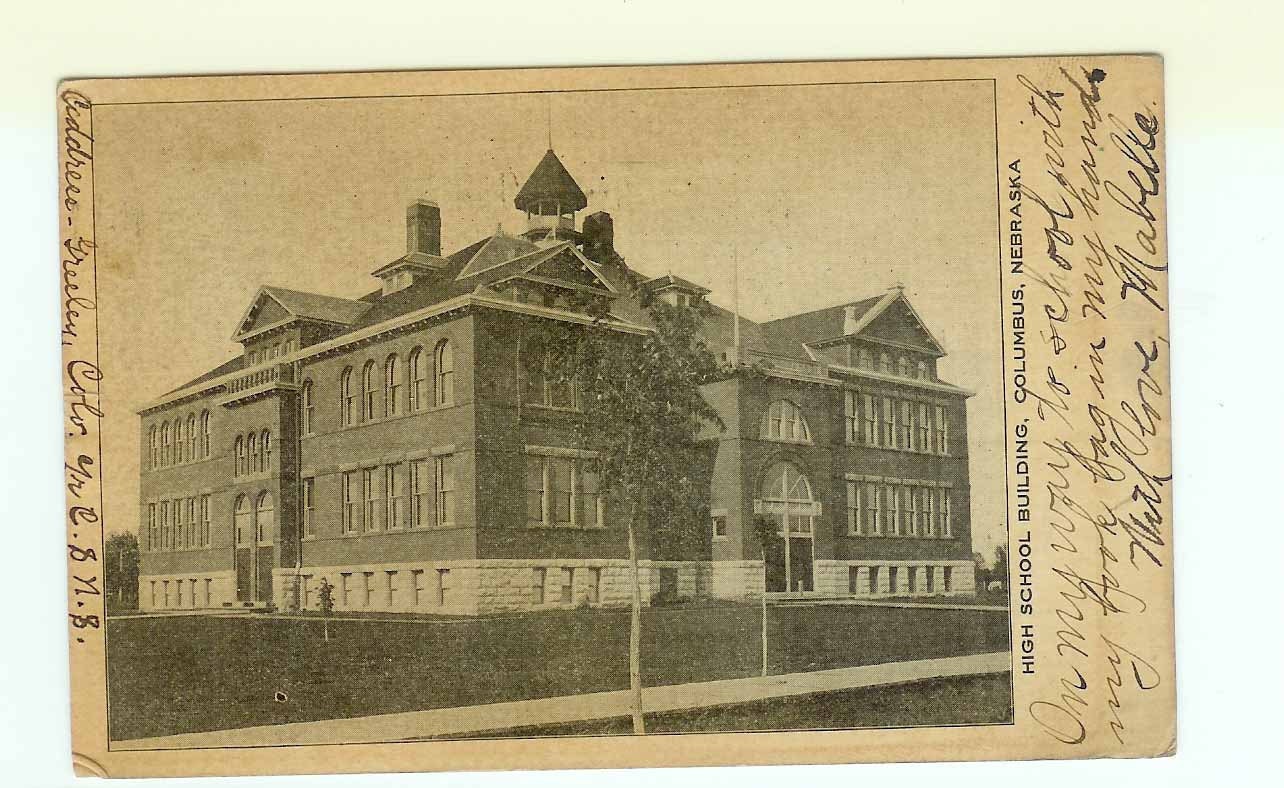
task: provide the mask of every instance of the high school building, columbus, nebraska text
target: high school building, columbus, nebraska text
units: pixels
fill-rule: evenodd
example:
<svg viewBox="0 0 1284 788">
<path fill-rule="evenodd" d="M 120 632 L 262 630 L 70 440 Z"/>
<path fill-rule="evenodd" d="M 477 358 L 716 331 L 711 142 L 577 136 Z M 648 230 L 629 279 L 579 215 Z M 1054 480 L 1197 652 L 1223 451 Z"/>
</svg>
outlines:
<svg viewBox="0 0 1284 788">
<path fill-rule="evenodd" d="M 435 203 L 416 200 L 407 210 L 406 254 L 373 271 L 381 287 L 354 300 L 264 285 L 248 305 L 232 338 L 244 348 L 240 356 L 165 395 L 141 410 L 141 608 L 315 607 L 322 577 L 333 584 L 337 609 L 472 614 L 511 609 L 627 603 L 630 596 L 626 527 L 598 488 L 590 455 L 574 446 L 567 423 L 577 409 L 577 393 L 519 361 L 523 339 L 541 321 L 588 322 L 570 294 L 608 300 L 616 331 L 647 331 L 643 297 L 688 306 L 709 291 L 674 275 L 647 279 L 626 266 L 614 250 L 612 217 L 602 211 L 579 218 L 587 197 L 550 149 L 515 198 L 529 225 L 520 236 L 498 232 L 445 256 L 441 248 L 441 212 Z M 937 363 L 945 352 L 898 287 L 869 298 L 759 324 L 709 305 L 704 330 L 706 344 L 728 364 L 750 365 L 766 374 L 734 374 L 703 389 L 727 427 L 715 437 L 706 526 L 682 555 L 642 556 L 643 596 L 746 598 L 760 594 L 764 565 L 750 520 L 764 514 L 779 525 L 766 549 L 768 590 L 829 596 L 892 596 L 973 594 L 965 391 L 938 378 Z"/>
</svg>

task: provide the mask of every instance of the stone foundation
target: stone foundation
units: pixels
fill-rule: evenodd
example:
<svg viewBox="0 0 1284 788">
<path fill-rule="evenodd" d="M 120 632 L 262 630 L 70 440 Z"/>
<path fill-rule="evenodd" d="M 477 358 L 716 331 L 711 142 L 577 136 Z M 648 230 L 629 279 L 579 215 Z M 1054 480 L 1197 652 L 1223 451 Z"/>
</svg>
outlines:
<svg viewBox="0 0 1284 788">
<path fill-rule="evenodd" d="M 221 608 L 235 603 L 236 596 L 234 571 L 228 570 L 185 574 L 139 576 L 139 610 L 148 611 Z"/>
<path fill-rule="evenodd" d="M 631 601 L 631 571 L 627 559 L 495 559 L 316 567 L 274 570 L 275 605 L 282 610 L 319 610 L 319 590 L 322 579 L 333 585 L 334 611 L 413 612 L 458 615 L 475 615 L 508 611 L 630 605 Z M 675 599 L 707 598 L 712 594 L 714 573 L 708 562 L 642 561 L 639 566 L 642 603 L 649 606 L 660 593 Z"/>
<path fill-rule="evenodd" d="M 816 560 L 814 568 L 815 590 L 817 594 L 827 596 L 850 596 L 872 598 L 898 596 L 970 596 L 975 594 L 975 565 L 970 561 L 842 561 Z"/>
</svg>

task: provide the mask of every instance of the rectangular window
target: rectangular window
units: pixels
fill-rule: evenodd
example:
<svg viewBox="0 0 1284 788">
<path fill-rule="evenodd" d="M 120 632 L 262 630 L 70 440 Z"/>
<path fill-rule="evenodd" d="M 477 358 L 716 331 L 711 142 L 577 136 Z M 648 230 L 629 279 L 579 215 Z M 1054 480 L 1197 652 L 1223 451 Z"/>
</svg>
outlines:
<svg viewBox="0 0 1284 788">
<path fill-rule="evenodd" d="M 200 546 L 199 537 L 199 525 L 197 518 L 196 497 L 187 498 L 186 504 L 187 508 L 187 547 L 194 548 Z"/>
<path fill-rule="evenodd" d="M 951 490 L 947 488 L 942 490 L 942 535 L 947 538 L 952 537 L 951 506 Z"/>
<path fill-rule="evenodd" d="M 536 567 L 533 571 L 533 588 L 535 605 L 543 605 L 545 602 L 545 586 L 547 578 L 547 569 L 540 567 Z"/>
<path fill-rule="evenodd" d="M 545 467 L 544 457 L 529 455 L 525 459 L 525 484 L 527 520 L 529 525 L 542 526 L 545 522 L 545 497 L 544 493 L 545 483 L 544 471 Z"/>
<path fill-rule="evenodd" d="M 589 603 L 594 604 L 598 603 L 600 597 L 601 575 L 601 568 L 592 567 L 587 569 L 587 578 L 586 589 L 587 599 Z"/>
<path fill-rule="evenodd" d="M 929 409 L 927 403 L 918 403 L 918 412 L 917 433 L 918 439 L 915 449 L 924 453 L 928 453 L 932 450 L 931 439 L 931 424 L 929 420 Z"/>
<path fill-rule="evenodd" d="M 897 436 L 895 403 L 893 399 L 886 396 L 883 400 L 883 435 L 882 446 L 886 448 L 895 448 Z"/>
<path fill-rule="evenodd" d="M 888 523 L 888 532 L 898 536 L 902 531 L 905 506 L 904 501 L 906 489 L 898 486 L 888 487 L 890 511 L 887 519 Z"/>
<path fill-rule="evenodd" d="M 602 501 L 598 488 L 598 476 L 592 461 L 582 460 L 577 460 L 574 467 L 575 479 L 575 499 L 576 513 L 575 526 L 586 528 L 592 528 L 603 524 L 600 521 Z"/>
<path fill-rule="evenodd" d="M 726 515 L 712 515 L 712 532 L 713 538 L 719 540 L 726 539 L 728 535 L 727 526 L 727 520 Z"/>
<path fill-rule="evenodd" d="M 410 471 L 411 495 L 410 503 L 411 509 L 411 528 L 424 528 L 429 526 L 429 514 L 431 510 L 431 488 L 430 465 L 428 460 L 416 460 L 411 463 Z"/>
<path fill-rule="evenodd" d="M 169 549 L 170 541 L 169 511 L 169 504 L 166 500 L 159 503 L 160 517 L 160 549 L 165 550 Z"/>
<path fill-rule="evenodd" d="M 909 506 L 906 518 L 906 526 L 904 530 L 906 535 L 917 535 L 919 512 L 918 492 L 917 488 L 910 487 L 906 487 L 905 490 Z"/>
<path fill-rule="evenodd" d="M 564 567 L 561 571 L 560 594 L 560 601 L 564 604 L 570 604 L 573 600 L 573 569 Z"/>
<path fill-rule="evenodd" d="M 344 533 L 355 533 L 357 529 L 357 521 L 359 493 L 357 487 L 357 473 L 352 471 L 342 473 L 342 512 Z"/>
<path fill-rule="evenodd" d="M 867 446 L 878 446 L 878 429 L 877 414 L 872 395 L 867 394 L 863 396 L 864 420 L 864 441 Z"/>
<path fill-rule="evenodd" d="M 385 594 L 385 607 L 390 609 L 395 607 L 397 600 L 398 572 L 394 570 L 384 572 Z"/>
<path fill-rule="evenodd" d="M 913 449 L 914 430 L 913 417 L 913 406 L 911 402 L 907 401 L 901 401 L 901 435 L 899 448 L 908 451 Z"/>
<path fill-rule="evenodd" d="M 550 524 L 557 526 L 570 526 L 572 522 L 572 501 L 573 497 L 572 474 L 572 463 L 569 459 L 549 457 L 546 461 L 548 485 L 548 496 L 550 500 Z"/>
<path fill-rule="evenodd" d="M 447 454 L 435 457 L 436 505 L 436 526 L 441 527 L 450 527 L 454 524 L 455 488 L 455 456 Z"/>
<path fill-rule="evenodd" d="M 158 537 L 157 528 L 158 524 L 157 515 L 157 507 L 155 503 L 148 503 L 148 526 L 145 546 L 148 551 L 153 551 L 157 550 L 158 544 Z"/>
<path fill-rule="evenodd" d="M 384 521 L 387 529 L 399 529 L 403 527 L 404 521 L 404 512 L 402 466 L 399 462 L 385 465 L 384 482 L 385 503 L 384 508 Z"/>
<path fill-rule="evenodd" d="M 446 605 L 450 597 L 451 580 L 449 569 L 437 569 L 437 602 L 440 607 Z"/>
<path fill-rule="evenodd" d="M 370 607 L 373 600 L 373 572 L 362 572 L 362 606 L 366 608 Z"/>
<path fill-rule="evenodd" d="M 860 487 L 855 481 L 847 481 L 847 509 L 848 535 L 862 535 L 862 526 L 860 502 Z"/>
<path fill-rule="evenodd" d="M 378 523 L 376 517 L 376 496 L 373 469 L 363 469 L 362 474 L 363 526 L 366 532 L 378 530 Z"/>
<path fill-rule="evenodd" d="M 937 405 L 935 411 L 936 452 L 941 455 L 948 455 L 948 422 L 945 407 Z"/>
<path fill-rule="evenodd" d="M 547 526 L 592 528 L 602 525 L 604 502 L 599 494 L 598 477 L 591 460 L 528 454 L 525 465 L 526 516 L 528 524 L 534 526 Z"/>
<path fill-rule="evenodd" d="M 882 524 L 880 516 L 879 496 L 876 485 L 870 483 L 865 485 L 865 500 L 867 519 L 865 525 L 868 533 L 875 535 L 882 535 Z"/>
<path fill-rule="evenodd" d="M 350 604 L 349 598 L 351 581 L 350 580 L 350 573 L 340 573 L 340 603 L 344 608 L 348 608 Z"/>
<path fill-rule="evenodd" d="M 417 607 L 426 599 L 424 583 L 424 570 L 421 569 L 411 570 L 411 583 L 410 585 L 412 597 L 411 602 L 412 606 Z"/>
<path fill-rule="evenodd" d="M 846 428 L 846 439 L 848 443 L 855 443 L 859 441 L 860 418 L 859 411 L 859 394 L 854 391 L 846 391 L 844 409 Z"/>
<path fill-rule="evenodd" d="M 926 506 L 924 535 L 931 537 L 936 535 L 935 530 L 937 526 L 936 507 L 937 490 L 929 489 L 924 489 L 924 494 Z"/>
<path fill-rule="evenodd" d="M 304 536 L 315 536 L 316 530 L 314 496 L 314 479 L 305 477 L 302 481 L 302 503 L 303 530 Z"/>
</svg>

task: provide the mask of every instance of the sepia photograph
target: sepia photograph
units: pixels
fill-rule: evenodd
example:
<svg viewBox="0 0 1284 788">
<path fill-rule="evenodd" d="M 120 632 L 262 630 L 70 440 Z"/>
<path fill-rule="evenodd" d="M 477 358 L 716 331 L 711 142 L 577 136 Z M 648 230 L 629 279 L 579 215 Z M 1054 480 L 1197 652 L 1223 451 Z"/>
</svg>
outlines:
<svg viewBox="0 0 1284 788">
<path fill-rule="evenodd" d="M 108 488 L 106 658 L 110 748 L 132 750 L 470 738 L 1001 725 L 1013 722 L 1004 461 L 994 88 L 992 79 L 930 79 L 682 89 L 579 90 L 276 101 L 144 102 L 94 106 L 98 300 L 103 366 L 131 373 L 102 381 L 101 394 L 120 417 L 103 428 L 113 477 Z"/>
<path fill-rule="evenodd" d="M 1161 60 L 1146 55 L 988 60 L 872 61 L 79 80 L 59 85 L 66 606 L 73 692 L 72 751 L 77 773 L 112 776 L 479 770 L 1165 756 L 1176 748 Z"/>
</svg>

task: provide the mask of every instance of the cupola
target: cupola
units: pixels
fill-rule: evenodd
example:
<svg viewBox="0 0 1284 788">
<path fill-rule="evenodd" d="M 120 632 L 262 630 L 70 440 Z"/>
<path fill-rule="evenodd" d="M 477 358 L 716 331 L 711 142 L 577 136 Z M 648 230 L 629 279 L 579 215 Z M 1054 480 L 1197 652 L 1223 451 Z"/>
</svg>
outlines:
<svg viewBox="0 0 1284 788">
<path fill-rule="evenodd" d="M 576 231 L 576 212 L 587 208 L 587 199 L 585 194 L 550 147 L 521 188 L 514 201 L 515 207 L 527 214 L 528 233 L 543 231 L 557 237 L 571 237 Z"/>
</svg>

